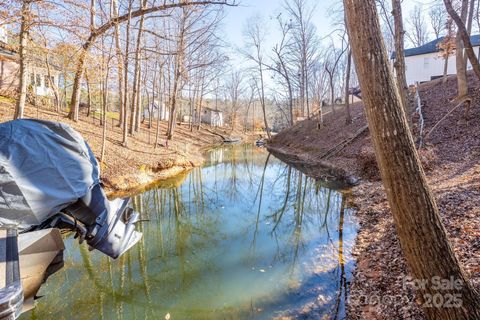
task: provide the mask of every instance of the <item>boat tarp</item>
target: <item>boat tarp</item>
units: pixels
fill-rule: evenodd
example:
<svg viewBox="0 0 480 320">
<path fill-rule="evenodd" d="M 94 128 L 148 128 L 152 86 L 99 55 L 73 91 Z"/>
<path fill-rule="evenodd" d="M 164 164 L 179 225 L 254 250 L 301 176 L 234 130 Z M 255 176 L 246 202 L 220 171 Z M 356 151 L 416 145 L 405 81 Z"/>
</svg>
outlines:
<svg viewBox="0 0 480 320">
<path fill-rule="evenodd" d="M 57 213 L 86 194 L 91 188 L 100 182 L 98 164 L 91 150 L 80 134 L 67 125 L 60 123 L 40 120 L 26 119 L 8 121 L 0 124 L 0 225 L 16 225 L 20 230 L 39 224 Z"/>
</svg>

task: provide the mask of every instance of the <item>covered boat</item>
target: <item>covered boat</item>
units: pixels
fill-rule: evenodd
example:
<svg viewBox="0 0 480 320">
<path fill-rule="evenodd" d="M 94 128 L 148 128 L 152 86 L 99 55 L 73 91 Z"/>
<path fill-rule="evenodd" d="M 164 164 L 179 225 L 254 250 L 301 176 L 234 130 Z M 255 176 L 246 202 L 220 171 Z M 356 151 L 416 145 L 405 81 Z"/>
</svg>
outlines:
<svg viewBox="0 0 480 320">
<path fill-rule="evenodd" d="M 22 271 L 27 272 L 26 267 L 22 266 L 22 254 L 38 257 L 39 252 L 44 259 L 38 259 L 40 265 L 28 265 L 28 270 L 40 270 L 42 274 L 38 279 L 44 280 L 46 270 L 63 248 L 59 231 L 52 233 L 51 228 L 73 230 L 81 241 L 85 240 L 92 249 L 96 249 L 113 258 L 117 258 L 139 241 L 141 234 L 135 230 L 135 224 L 138 220 L 138 214 L 128 207 L 129 199 L 108 200 L 101 185 L 99 167 L 98 163 L 88 145 L 78 132 L 65 124 L 41 120 L 21 119 L 0 124 L 0 229 L 19 234 L 20 243 L 29 249 L 20 252 L 20 275 L 15 278 L 22 278 Z M 9 299 L 0 288 L 0 303 Z M 18 289 L 12 301 L 18 304 Z M 18 247 L 9 245 L 8 250 L 18 251 Z M 39 286 L 34 282 L 35 290 L 25 290 L 37 292 Z M 49 230 L 47 236 L 40 230 Z"/>
</svg>

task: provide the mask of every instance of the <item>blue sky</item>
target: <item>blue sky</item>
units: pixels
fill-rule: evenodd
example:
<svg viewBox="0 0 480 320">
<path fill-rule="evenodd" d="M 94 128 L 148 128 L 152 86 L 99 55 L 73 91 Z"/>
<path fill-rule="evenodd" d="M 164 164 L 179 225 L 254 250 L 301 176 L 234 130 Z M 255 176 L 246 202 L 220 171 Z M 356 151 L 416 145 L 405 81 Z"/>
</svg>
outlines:
<svg viewBox="0 0 480 320">
<path fill-rule="evenodd" d="M 227 15 L 224 21 L 226 35 L 230 43 L 238 46 L 242 44 L 242 31 L 247 20 L 250 17 L 258 14 L 264 17 L 266 21 L 269 21 L 271 17 L 275 18 L 282 10 L 282 6 L 285 0 L 239 0 L 240 5 L 237 7 L 229 7 L 226 9 Z M 310 0 L 312 4 L 318 1 L 314 16 L 314 23 L 321 32 L 321 34 L 328 34 L 330 29 L 330 20 L 328 17 L 327 11 L 333 4 L 340 2 L 337 0 Z M 274 33 L 271 26 L 269 29 L 270 33 Z"/>
<path fill-rule="evenodd" d="M 234 46 L 241 46 L 243 41 L 242 32 L 245 24 L 249 17 L 259 14 L 263 16 L 268 23 L 270 17 L 276 17 L 282 10 L 282 6 L 285 0 L 237 0 L 241 4 L 237 7 L 227 7 L 226 10 L 227 15 L 224 21 L 226 40 Z M 314 15 L 314 23 L 320 36 L 323 37 L 329 34 L 332 30 L 332 17 L 329 16 L 331 8 L 342 4 L 342 0 L 310 0 L 311 5 L 316 3 L 316 9 Z M 408 17 L 408 12 L 416 5 L 423 5 L 427 17 L 428 11 L 428 7 L 433 4 L 436 0 L 403 0 L 404 12 L 404 18 Z M 270 36 L 275 37 L 274 27 L 270 27 Z"/>
</svg>

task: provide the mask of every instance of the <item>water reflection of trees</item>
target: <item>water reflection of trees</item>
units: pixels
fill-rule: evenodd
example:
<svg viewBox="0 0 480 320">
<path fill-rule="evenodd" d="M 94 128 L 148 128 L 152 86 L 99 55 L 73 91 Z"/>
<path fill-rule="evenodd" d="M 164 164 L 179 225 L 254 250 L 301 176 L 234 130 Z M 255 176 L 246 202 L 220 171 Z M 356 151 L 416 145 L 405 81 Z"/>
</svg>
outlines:
<svg viewBox="0 0 480 320">
<path fill-rule="evenodd" d="M 341 193 L 325 188 L 319 183 L 272 157 L 247 145 L 215 152 L 206 168 L 193 170 L 181 186 L 165 189 L 152 190 L 134 198 L 133 203 L 145 222 L 139 226 L 144 235 L 141 241 L 125 255 L 113 263 L 102 256 L 89 254 L 85 246 L 80 246 L 80 259 L 83 270 L 78 281 L 87 282 L 91 288 L 82 293 L 68 290 L 70 295 L 66 299 L 96 306 L 97 310 L 88 310 L 79 306 L 79 319 L 95 313 L 100 317 L 120 319 L 137 318 L 158 318 L 158 310 L 167 310 L 168 306 L 194 288 L 196 279 L 205 274 L 211 274 L 213 283 L 221 263 L 210 252 L 216 250 L 224 239 L 233 236 L 225 233 L 224 227 L 221 223 L 231 211 L 220 209 L 227 205 L 241 207 L 247 223 L 238 225 L 238 234 L 251 247 L 251 256 L 241 263 L 249 266 L 267 259 L 266 265 L 282 265 L 291 277 L 297 276 L 302 256 L 310 250 L 312 245 L 324 245 L 337 253 L 337 262 L 330 270 L 335 277 L 336 285 L 334 304 L 330 306 L 332 314 L 340 314 L 347 294 L 347 281 L 343 237 L 348 230 L 344 230 L 345 210 L 345 198 Z M 255 252 L 260 240 L 271 242 L 275 249 L 270 255 L 263 252 Z M 184 306 L 175 307 L 178 313 L 188 306 L 188 301 L 184 301 Z M 171 292 L 159 290 L 159 286 L 169 288 Z"/>
</svg>

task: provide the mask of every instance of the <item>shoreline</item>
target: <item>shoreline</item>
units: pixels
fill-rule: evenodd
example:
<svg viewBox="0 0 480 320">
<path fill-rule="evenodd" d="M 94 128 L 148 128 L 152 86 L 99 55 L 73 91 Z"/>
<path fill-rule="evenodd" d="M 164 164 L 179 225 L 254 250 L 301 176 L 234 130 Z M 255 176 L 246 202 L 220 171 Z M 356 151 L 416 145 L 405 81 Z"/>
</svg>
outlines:
<svg viewBox="0 0 480 320">
<path fill-rule="evenodd" d="M 372 145 L 368 131 L 359 137 L 327 161 L 317 160 L 328 150 L 354 135 L 366 122 L 362 105 L 356 105 L 352 108 L 354 123 L 347 127 L 341 119 L 327 118 L 326 127 L 316 130 L 316 120 L 306 120 L 279 134 L 270 141 L 268 147 L 276 153 L 282 152 L 281 158 L 312 177 L 318 179 L 335 172 L 341 172 L 340 178 L 359 177 L 358 183 L 349 189 L 352 196 L 350 203 L 359 222 L 359 229 L 352 252 L 356 262 L 349 288 L 349 302 L 346 307 L 348 319 L 424 319 L 423 312 L 417 302 L 413 288 L 404 283 L 409 273 L 397 237 L 394 223 L 379 174 Z M 478 205 L 480 178 L 480 124 L 474 120 L 480 117 L 480 89 L 472 93 L 471 121 L 464 125 L 462 109 L 451 114 L 433 133 L 424 148 L 418 151 L 430 187 L 434 195 L 451 244 L 460 263 L 474 287 L 480 290 L 480 209 Z M 447 90 L 439 80 L 421 85 L 421 97 L 425 104 L 424 115 L 426 133 L 452 108 L 449 102 L 456 94 L 455 78 L 450 78 Z M 412 129 L 415 134 L 419 131 L 415 124 Z"/>
<path fill-rule="evenodd" d="M 141 123 L 139 131 L 128 137 L 128 147 L 122 147 L 123 133 L 116 118 L 108 118 L 106 122 L 107 130 L 106 148 L 104 162 L 100 163 L 100 156 L 103 142 L 101 121 L 93 115 L 89 117 L 84 113 L 80 113 L 79 120 L 75 122 L 69 119 L 65 110 L 58 112 L 51 107 L 27 104 L 25 110 L 25 118 L 45 120 L 60 122 L 68 125 L 82 135 L 96 157 L 100 167 L 100 175 L 106 192 L 109 197 L 114 197 L 119 194 L 126 195 L 137 192 L 156 185 L 202 165 L 204 161 L 203 154 L 209 149 L 217 147 L 223 144 L 223 137 L 230 134 L 239 136 L 248 141 L 248 135 L 238 131 L 232 132 L 228 129 L 218 128 L 212 128 L 202 125 L 199 130 L 191 130 L 187 124 L 177 124 L 174 139 L 169 141 L 167 146 L 165 133 L 167 129 L 167 122 L 160 121 L 158 129 L 160 133 L 158 145 L 154 148 L 157 125 L 155 121 L 149 127 L 147 121 Z M 0 96 L 0 122 L 5 122 L 13 119 L 14 107 L 14 100 Z"/>
<path fill-rule="evenodd" d="M 183 181 L 186 176 L 195 168 L 203 166 L 205 162 L 204 154 L 208 151 L 223 146 L 224 142 L 215 142 L 210 145 L 203 147 L 198 153 L 187 155 L 192 159 L 187 161 L 186 157 L 171 164 L 170 166 L 158 168 L 146 167 L 140 168 L 137 173 L 130 174 L 114 178 L 101 175 L 102 180 L 109 181 L 104 186 L 108 198 L 125 197 L 141 193 L 153 188 L 172 188 L 178 186 L 178 181 Z"/>
</svg>

